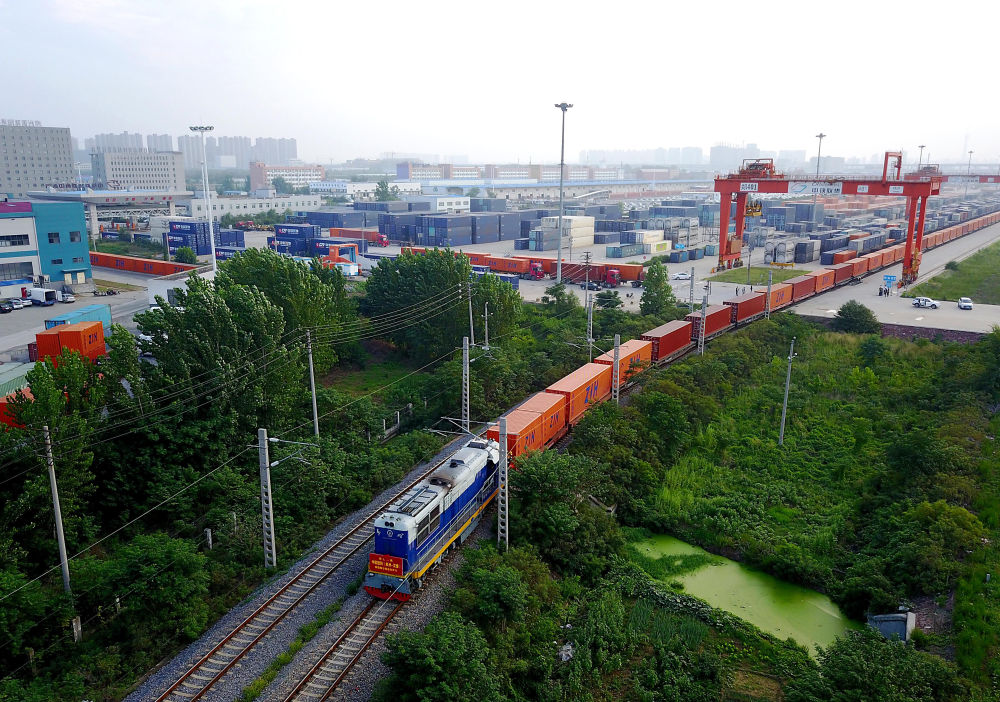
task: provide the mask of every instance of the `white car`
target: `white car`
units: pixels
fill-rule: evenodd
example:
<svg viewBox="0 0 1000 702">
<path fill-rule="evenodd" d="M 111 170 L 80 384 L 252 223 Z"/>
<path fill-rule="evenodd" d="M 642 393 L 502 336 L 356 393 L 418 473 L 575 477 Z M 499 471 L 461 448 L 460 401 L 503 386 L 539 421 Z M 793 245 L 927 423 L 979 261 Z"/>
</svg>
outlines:
<svg viewBox="0 0 1000 702">
<path fill-rule="evenodd" d="M 931 298 L 925 297 L 918 297 L 914 299 L 912 304 L 914 307 L 923 308 L 937 309 L 939 307 L 939 303 Z"/>
<path fill-rule="evenodd" d="M 23 299 L 19 298 L 11 298 L 10 302 L 14 309 L 17 310 L 22 309 L 27 306 L 30 306 L 30 303 L 26 303 Z"/>
<path fill-rule="evenodd" d="M 62 303 L 73 303 L 77 300 L 73 294 L 66 293 L 62 293 Z"/>
<path fill-rule="evenodd" d="M 678 272 L 673 274 L 672 278 L 675 280 L 691 280 L 692 277 L 690 272 L 685 272 L 681 271 L 683 272 Z"/>
<path fill-rule="evenodd" d="M 958 308 L 964 310 L 973 310 L 973 302 L 971 298 L 965 297 L 960 297 L 957 303 Z"/>
</svg>

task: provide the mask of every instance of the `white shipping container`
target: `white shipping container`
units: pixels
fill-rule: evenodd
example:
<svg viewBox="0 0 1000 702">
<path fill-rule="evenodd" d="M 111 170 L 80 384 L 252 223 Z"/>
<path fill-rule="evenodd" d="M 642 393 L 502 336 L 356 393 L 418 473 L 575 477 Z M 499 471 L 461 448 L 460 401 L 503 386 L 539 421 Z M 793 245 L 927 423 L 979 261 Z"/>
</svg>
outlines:
<svg viewBox="0 0 1000 702">
<path fill-rule="evenodd" d="M 661 230 L 635 230 L 635 243 L 650 243 L 664 240 L 664 232 Z"/>
<path fill-rule="evenodd" d="M 593 229 L 595 225 L 595 218 L 587 216 L 563 216 L 562 226 L 564 230 L 573 229 Z M 542 228 L 558 228 L 558 217 L 544 217 L 541 221 Z"/>
<path fill-rule="evenodd" d="M 659 242 L 646 243 L 642 244 L 644 254 L 656 254 L 668 252 L 672 249 L 672 243 L 669 241 L 657 241 Z"/>
</svg>

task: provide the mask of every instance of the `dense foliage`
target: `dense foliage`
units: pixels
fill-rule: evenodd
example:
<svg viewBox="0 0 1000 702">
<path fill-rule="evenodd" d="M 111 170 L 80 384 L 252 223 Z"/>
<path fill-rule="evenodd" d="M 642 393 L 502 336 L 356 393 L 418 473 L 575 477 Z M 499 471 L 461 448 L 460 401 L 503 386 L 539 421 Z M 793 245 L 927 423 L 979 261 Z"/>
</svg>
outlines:
<svg viewBox="0 0 1000 702">
<path fill-rule="evenodd" d="M 863 334 L 877 334 L 881 332 L 881 324 L 872 310 L 855 300 L 850 300 L 839 309 L 831 324 L 833 329 L 843 332 Z"/>
</svg>

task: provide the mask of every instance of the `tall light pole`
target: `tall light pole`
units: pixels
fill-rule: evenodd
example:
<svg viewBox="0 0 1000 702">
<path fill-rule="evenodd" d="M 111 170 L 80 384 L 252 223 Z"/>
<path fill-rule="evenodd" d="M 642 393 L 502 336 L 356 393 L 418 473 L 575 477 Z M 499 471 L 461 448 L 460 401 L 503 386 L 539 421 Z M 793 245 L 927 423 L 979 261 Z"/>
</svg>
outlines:
<svg viewBox="0 0 1000 702">
<path fill-rule="evenodd" d="M 967 197 L 968 189 L 968 183 L 969 185 L 968 179 L 971 175 L 971 161 L 974 151 L 969 149 L 968 154 L 969 156 L 967 172 L 967 180 L 965 186 L 965 193 L 963 197 Z"/>
<path fill-rule="evenodd" d="M 563 227 L 564 195 L 564 174 L 565 118 L 567 110 L 574 105 L 563 102 L 554 105 L 562 111 L 560 163 L 560 186 L 558 228 L 557 263 L 556 279 L 558 284 L 562 282 L 562 249 Z"/>
<path fill-rule="evenodd" d="M 923 150 L 925 149 L 925 145 L 918 145 L 918 147 L 920 151 L 918 162 L 918 168 L 917 170 L 919 171 L 922 165 L 922 158 Z"/>
<path fill-rule="evenodd" d="M 208 222 L 208 235 L 211 251 L 212 265 L 213 273 L 217 272 L 217 263 L 214 240 L 213 224 L 209 188 L 207 162 L 205 139 L 205 133 L 213 130 L 215 128 L 209 124 L 202 126 L 189 126 L 190 131 L 200 134 L 202 157 L 202 167 L 203 191 L 206 215 Z"/>
<path fill-rule="evenodd" d="M 816 173 L 816 180 L 818 181 L 819 177 L 821 154 L 822 141 L 827 135 L 821 132 L 816 137 L 818 138 L 819 142 L 817 154 Z M 812 202 L 813 208 L 812 216 L 814 223 L 816 219 L 816 208 L 817 194 L 815 191 Z"/>
<path fill-rule="evenodd" d="M 794 350 L 795 338 L 793 337 L 790 347 L 788 358 L 788 362 L 786 378 L 786 383 L 782 410 L 781 421 L 779 436 L 779 446 L 783 445 L 789 391 L 792 362 L 795 356 Z"/>
</svg>

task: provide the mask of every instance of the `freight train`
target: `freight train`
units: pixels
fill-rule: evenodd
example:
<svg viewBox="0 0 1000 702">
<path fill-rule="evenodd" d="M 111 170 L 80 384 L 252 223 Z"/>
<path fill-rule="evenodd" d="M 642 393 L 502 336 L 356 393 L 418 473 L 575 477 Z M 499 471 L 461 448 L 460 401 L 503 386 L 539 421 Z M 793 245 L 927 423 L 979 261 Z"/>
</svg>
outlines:
<svg viewBox="0 0 1000 702">
<path fill-rule="evenodd" d="M 611 398 L 615 381 L 621 389 L 632 382 L 641 370 L 674 362 L 695 348 L 701 338 L 706 341 L 826 290 L 860 281 L 861 277 L 902 260 L 902 244 L 771 286 L 769 301 L 765 290 L 740 295 L 645 332 L 640 338 L 620 344 L 617 379 L 613 352 L 603 354 L 534 395 L 506 413 L 508 457 L 512 464 L 525 453 L 548 449 L 565 436 L 592 406 Z M 472 438 L 426 479 L 414 486 L 376 520 L 374 543 L 364 584 L 365 590 L 375 598 L 408 601 L 427 573 L 452 548 L 467 539 L 498 490 L 499 430 L 495 424 L 488 429 L 486 438 Z M 924 236 L 925 250 L 1000 221 L 1000 213 L 994 213 Z"/>
</svg>

